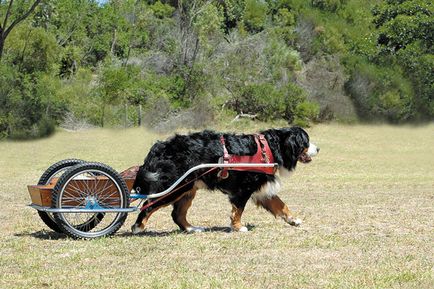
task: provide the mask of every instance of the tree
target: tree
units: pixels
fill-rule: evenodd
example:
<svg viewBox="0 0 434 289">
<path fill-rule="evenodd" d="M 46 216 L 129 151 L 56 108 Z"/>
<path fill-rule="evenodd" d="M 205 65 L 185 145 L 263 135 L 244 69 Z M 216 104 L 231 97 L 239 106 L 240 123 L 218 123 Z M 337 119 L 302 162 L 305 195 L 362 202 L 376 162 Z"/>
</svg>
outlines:
<svg viewBox="0 0 434 289">
<path fill-rule="evenodd" d="M 433 52 L 434 38 L 434 6 L 431 1 L 417 0 L 409 0 L 393 1 L 389 0 L 384 3 L 373 8 L 374 22 L 379 31 L 378 43 L 392 53 L 394 53 L 401 49 L 405 49 L 409 45 L 415 42 L 420 42 L 421 50 Z"/>
<path fill-rule="evenodd" d="M 3 15 L 4 12 L 4 19 L 2 16 L 0 23 L 0 62 L 2 57 L 4 46 L 6 39 L 14 27 L 27 18 L 35 9 L 39 4 L 42 0 L 29 1 L 31 2 L 27 1 L 18 2 L 18 4 L 13 6 L 14 0 L 10 0 L 8 4 L 6 4 L 7 2 L 0 1 L 0 13 Z M 5 12 L 2 11 L 6 8 Z M 9 25 L 9 20 L 11 21 Z M 32 4 L 29 3 L 33 2 Z"/>
<path fill-rule="evenodd" d="M 389 62 L 391 60 L 402 66 L 412 81 L 416 96 L 415 103 L 418 111 L 422 117 L 426 117 L 430 118 L 434 117 L 434 48 L 434 6 L 431 1 L 417 0 L 404 0 L 396 1 L 388 0 L 373 9 L 374 21 L 379 32 L 378 43 L 380 47 L 379 56 L 379 62 Z"/>
</svg>

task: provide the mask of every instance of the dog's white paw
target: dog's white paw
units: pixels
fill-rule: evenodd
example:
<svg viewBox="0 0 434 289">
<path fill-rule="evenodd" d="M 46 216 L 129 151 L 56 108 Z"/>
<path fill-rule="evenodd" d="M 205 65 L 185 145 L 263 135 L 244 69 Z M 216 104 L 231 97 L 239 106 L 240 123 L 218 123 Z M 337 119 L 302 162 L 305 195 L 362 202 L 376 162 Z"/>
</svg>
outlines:
<svg viewBox="0 0 434 289">
<path fill-rule="evenodd" d="M 144 231 L 144 226 L 142 224 L 138 225 L 139 224 L 134 224 L 131 228 L 132 233 L 134 234 L 138 234 Z"/>
<path fill-rule="evenodd" d="M 237 229 L 238 228 L 231 227 L 231 231 L 236 232 L 248 232 L 248 228 L 244 226 L 241 226 L 241 227 Z"/>
<path fill-rule="evenodd" d="M 298 218 L 288 218 L 287 222 L 289 222 L 287 223 L 293 226 L 300 226 L 302 224 L 302 220 Z"/>
<path fill-rule="evenodd" d="M 187 228 L 186 227 L 186 231 L 189 233 L 197 233 L 204 232 L 205 230 L 205 228 L 203 227 L 195 226 L 191 226 Z"/>
<path fill-rule="evenodd" d="M 240 227 L 241 228 L 237 231 L 242 232 L 248 232 L 248 228 L 244 226 Z"/>
</svg>

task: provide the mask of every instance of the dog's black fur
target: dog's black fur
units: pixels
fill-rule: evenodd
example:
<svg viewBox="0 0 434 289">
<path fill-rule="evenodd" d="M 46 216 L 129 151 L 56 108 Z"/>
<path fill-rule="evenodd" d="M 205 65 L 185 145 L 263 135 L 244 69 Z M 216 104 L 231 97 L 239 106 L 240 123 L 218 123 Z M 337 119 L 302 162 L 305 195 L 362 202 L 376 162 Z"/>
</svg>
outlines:
<svg viewBox="0 0 434 289">
<path fill-rule="evenodd" d="M 160 192 L 166 189 L 184 174 L 188 169 L 203 163 L 218 163 L 223 154 L 223 149 L 220 138 L 223 134 L 228 152 L 234 155 L 254 155 L 257 151 L 257 146 L 253 136 L 249 135 L 224 134 L 212 131 L 206 130 L 188 135 L 177 135 L 165 141 L 154 144 L 139 170 L 133 187 L 141 194 L 151 194 Z M 229 171 L 229 177 L 225 179 L 219 179 L 217 175 L 218 169 L 204 176 L 199 179 L 211 190 L 217 189 L 228 195 L 230 201 L 236 208 L 243 208 L 250 197 L 268 182 L 275 182 L 276 176 L 257 172 L 239 171 Z M 296 166 L 300 156 L 309 146 L 309 136 L 304 130 L 298 127 L 271 129 L 260 132 L 267 140 L 274 158 L 275 163 L 289 171 L 293 170 Z M 191 183 L 153 205 L 146 210 L 142 211 L 137 220 L 136 224 L 140 224 L 145 217 L 153 211 L 161 207 L 178 201 L 184 193 L 192 189 L 195 184 Z M 192 173 L 187 180 L 195 179 L 207 170 L 203 169 Z"/>
</svg>

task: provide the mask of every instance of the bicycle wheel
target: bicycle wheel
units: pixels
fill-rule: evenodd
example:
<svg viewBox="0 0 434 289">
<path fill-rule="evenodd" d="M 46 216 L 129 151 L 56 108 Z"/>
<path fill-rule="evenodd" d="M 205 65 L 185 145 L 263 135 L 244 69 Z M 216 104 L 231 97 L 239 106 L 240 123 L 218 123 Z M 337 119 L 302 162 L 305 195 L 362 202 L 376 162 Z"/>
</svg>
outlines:
<svg viewBox="0 0 434 289">
<path fill-rule="evenodd" d="M 38 185 L 46 185 L 53 181 L 53 179 L 58 178 L 62 175 L 64 171 L 70 167 L 84 162 L 83 160 L 75 159 L 66 159 L 55 163 L 48 168 L 47 168 L 38 181 Z M 52 213 L 41 211 L 37 211 L 40 218 L 48 227 L 56 232 L 62 233 L 63 231 L 59 227 L 55 221 Z"/>
<path fill-rule="evenodd" d="M 117 172 L 107 165 L 100 163 L 82 163 L 69 168 L 59 179 L 53 191 L 52 204 L 56 208 L 75 210 L 86 209 L 90 210 L 95 209 L 116 209 L 129 207 L 129 192 L 124 180 Z M 99 213 L 70 212 L 53 213 L 55 221 L 65 234 L 73 238 L 95 238 L 114 234 L 122 225 L 127 217 L 127 213 L 123 212 L 104 212 L 104 219 L 95 218 L 94 223 L 89 223 L 85 226 L 81 226 L 91 218 Z"/>
</svg>

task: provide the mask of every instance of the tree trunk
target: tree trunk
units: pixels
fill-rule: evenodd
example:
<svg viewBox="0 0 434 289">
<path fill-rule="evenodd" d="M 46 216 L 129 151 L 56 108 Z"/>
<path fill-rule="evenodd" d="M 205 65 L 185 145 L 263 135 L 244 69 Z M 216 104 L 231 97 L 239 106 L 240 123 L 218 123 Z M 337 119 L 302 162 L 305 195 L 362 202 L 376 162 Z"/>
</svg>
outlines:
<svg viewBox="0 0 434 289">
<path fill-rule="evenodd" d="M 143 105 L 139 104 L 138 109 L 138 126 L 141 127 L 142 121 L 142 106 Z"/>
<path fill-rule="evenodd" d="M 1 34 L 0 36 L 0 60 L 1 62 L 3 52 L 4 44 L 4 40 L 5 40 Z"/>
<path fill-rule="evenodd" d="M 115 28 L 113 32 L 113 36 L 111 48 L 110 52 L 111 50 L 111 55 L 114 55 L 115 48 L 117 39 L 117 31 Z"/>
<path fill-rule="evenodd" d="M 127 128 L 128 116 L 128 105 L 126 101 L 125 103 L 125 113 L 124 124 L 124 128 Z"/>
<path fill-rule="evenodd" d="M 102 107 L 102 112 L 100 122 L 101 127 L 104 127 L 104 123 L 105 111 L 105 104 L 103 104 Z"/>
</svg>

